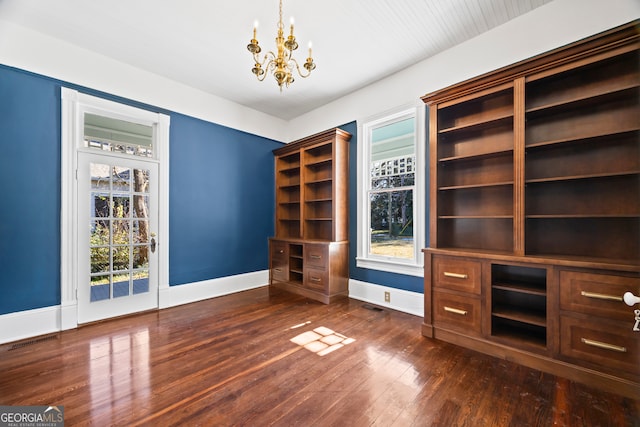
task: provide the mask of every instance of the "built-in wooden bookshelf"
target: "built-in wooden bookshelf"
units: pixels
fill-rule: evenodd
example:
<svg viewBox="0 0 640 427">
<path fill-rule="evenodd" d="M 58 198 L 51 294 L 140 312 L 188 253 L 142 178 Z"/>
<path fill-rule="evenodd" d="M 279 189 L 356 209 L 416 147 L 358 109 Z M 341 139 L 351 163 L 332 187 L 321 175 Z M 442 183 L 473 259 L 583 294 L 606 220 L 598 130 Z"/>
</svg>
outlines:
<svg viewBox="0 0 640 427">
<path fill-rule="evenodd" d="M 622 303 L 623 292 L 640 293 L 640 48 L 638 22 L 633 23 L 424 96 L 430 112 L 430 247 L 425 250 L 425 312 L 422 334 L 446 340 L 627 395 L 640 395 L 640 346 L 631 329 L 634 318 L 633 308 Z"/>
<path fill-rule="evenodd" d="M 346 295 L 348 290 L 348 158 L 350 134 L 339 129 L 332 129 L 289 144 L 274 151 L 275 158 L 276 192 L 276 235 L 271 240 L 270 259 L 271 285 L 286 289 L 328 303 L 334 298 Z M 280 275 L 280 269 L 287 272 Z"/>
</svg>

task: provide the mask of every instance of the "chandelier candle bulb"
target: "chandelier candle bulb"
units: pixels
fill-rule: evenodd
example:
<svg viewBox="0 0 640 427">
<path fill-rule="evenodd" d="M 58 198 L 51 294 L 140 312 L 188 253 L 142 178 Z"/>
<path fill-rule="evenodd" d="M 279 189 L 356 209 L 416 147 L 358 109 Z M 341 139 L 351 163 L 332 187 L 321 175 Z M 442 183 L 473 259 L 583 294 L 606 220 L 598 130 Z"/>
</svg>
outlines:
<svg viewBox="0 0 640 427">
<path fill-rule="evenodd" d="M 308 44 L 309 58 L 313 57 L 312 56 L 312 44 L 311 40 Z"/>
<path fill-rule="evenodd" d="M 290 19 L 290 35 L 293 36 L 294 32 L 294 19 L 292 16 Z"/>
</svg>

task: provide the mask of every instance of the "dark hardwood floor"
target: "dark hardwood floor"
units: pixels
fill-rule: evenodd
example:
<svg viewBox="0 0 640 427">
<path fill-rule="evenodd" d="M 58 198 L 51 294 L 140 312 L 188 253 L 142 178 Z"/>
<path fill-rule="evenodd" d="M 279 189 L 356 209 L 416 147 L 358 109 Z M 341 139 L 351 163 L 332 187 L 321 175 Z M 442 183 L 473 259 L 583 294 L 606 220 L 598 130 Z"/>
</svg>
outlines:
<svg viewBox="0 0 640 427">
<path fill-rule="evenodd" d="M 431 426 L 640 426 L 640 401 L 624 398 L 446 343 L 424 338 L 420 333 L 421 318 L 389 310 L 373 310 L 361 301 L 347 300 L 325 305 L 284 292 L 259 289 L 155 312 L 103 322 L 22 343 L 7 344 L 0 347 L 0 405 L 64 405 L 66 425 L 233 426 Z M 317 354 L 291 341 L 308 344 Z"/>
</svg>

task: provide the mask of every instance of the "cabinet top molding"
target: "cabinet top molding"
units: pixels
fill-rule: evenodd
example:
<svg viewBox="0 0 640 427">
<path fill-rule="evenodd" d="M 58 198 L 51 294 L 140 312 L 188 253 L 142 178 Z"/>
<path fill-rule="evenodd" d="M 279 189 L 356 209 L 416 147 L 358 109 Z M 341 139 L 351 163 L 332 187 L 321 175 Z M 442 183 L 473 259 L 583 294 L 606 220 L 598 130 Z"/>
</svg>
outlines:
<svg viewBox="0 0 640 427">
<path fill-rule="evenodd" d="M 429 105 L 442 102 L 504 83 L 520 77 L 526 77 L 553 68 L 557 68 L 567 64 L 578 64 L 581 58 L 592 57 L 597 54 L 603 55 L 612 54 L 638 49 L 640 42 L 640 20 L 635 20 L 626 24 L 558 48 L 486 73 L 427 94 L 422 97 L 423 102 Z"/>
<path fill-rule="evenodd" d="M 294 141 L 272 151 L 276 155 L 280 155 L 299 150 L 301 148 L 308 146 L 337 137 L 343 138 L 348 142 L 352 136 L 350 133 L 338 128 L 334 128 Z"/>
</svg>

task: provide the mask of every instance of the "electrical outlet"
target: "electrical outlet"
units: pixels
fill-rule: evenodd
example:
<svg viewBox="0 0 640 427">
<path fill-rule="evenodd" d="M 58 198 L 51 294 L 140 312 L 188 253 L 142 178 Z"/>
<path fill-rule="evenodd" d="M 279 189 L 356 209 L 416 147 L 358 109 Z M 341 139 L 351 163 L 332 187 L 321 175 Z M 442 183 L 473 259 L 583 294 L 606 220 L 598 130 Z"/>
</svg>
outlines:
<svg viewBox="0 0 640 427">
<path fill-rule="evenodd" d="M 390 303 L 390 292 L 386 291 L 384 293 L 384 301 L 388 303 Z"/>
</svg>

